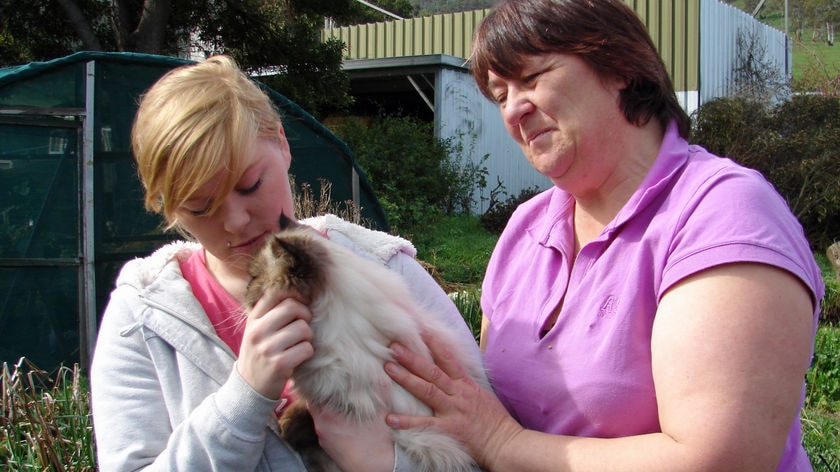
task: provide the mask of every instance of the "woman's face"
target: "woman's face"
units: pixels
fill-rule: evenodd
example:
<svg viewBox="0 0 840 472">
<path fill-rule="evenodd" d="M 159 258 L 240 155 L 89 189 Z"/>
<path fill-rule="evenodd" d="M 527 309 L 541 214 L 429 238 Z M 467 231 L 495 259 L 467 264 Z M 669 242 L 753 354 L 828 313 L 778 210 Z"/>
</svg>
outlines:
<svg viewBox="0 0 840 472">
<path fill-rule="evenodd" d="M 625 85 L 622 81 L 601 77 L 578 55 L 554 53 L 528 56 L 518 77 L 504 78 L 490 71 L 488 75 L 490 92 L 499 105 L 506 129 L 522 149 L 527 159 L 534 168 L 551 179 L 558 186 L 574 193 L 582 185 L 592 184 L 591 178 L 609 157 L 604 151 L 614 125 L 628 124 L 619 107 L 619 92 Z"/>
<path fill-rule="evenodd" d="M 233 190 L 224 197 L 221 206 L 211 214 L 206 213 L 209 200 L 218 190 L 227 176 L 227 170 L 220 171 L 176 211 L 177 222 L 202 245 L 208 253 L 208 258 L 214 258 L 235 271 L 246 271 L 251 252 L 262 243 L 267 236 L 279 231 L 279 220 L 281 213 L 294 218 L 294 205 L 288 174 L 291 158 L 288 143 L 281 127 L 279 139 L 259 138 L 251 155 L 241 157 L 246 160 L 245 170 Z"/>
</svg>

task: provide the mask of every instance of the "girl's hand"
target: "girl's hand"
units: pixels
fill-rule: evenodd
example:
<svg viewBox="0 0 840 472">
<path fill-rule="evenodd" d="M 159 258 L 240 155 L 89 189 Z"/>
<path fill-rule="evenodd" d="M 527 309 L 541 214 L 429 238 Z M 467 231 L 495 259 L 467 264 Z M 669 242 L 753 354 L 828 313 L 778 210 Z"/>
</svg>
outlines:
<svg viewBox="0 0 840 472">
<path fill-rule="evenodd" d="M 236 367 L 243 379 L 256 391 L 267 398 L 279 399 L 294 368 L 312 356 L 313 348 L 311 343 L 312 333 L 309 325 L 312 315 L 307 306 L 287 293 L 271 290 L 263 295 L 247 316 L 240 353 Z"/>
<path fill-rule="evenodd" d="M 395 343 L 391 345 L 392 353 L 399 364 L 387 363 L 385 369 L 392 379 L 433 409 L 435 415 L 430 417 L 389 414 L 386 418 L 387 424 L 396 429 L 422 429 L 431 428 L 449 435 L 461 442 L 480 466 L 489 468 L 506 444 L 523 429 L 509 414 L 494 394 L 475 383 L 440 341 L 424 334 L 424 339 L 432 354 L 434 363 L 410 351 L 401 344 Z"/>
</svg>

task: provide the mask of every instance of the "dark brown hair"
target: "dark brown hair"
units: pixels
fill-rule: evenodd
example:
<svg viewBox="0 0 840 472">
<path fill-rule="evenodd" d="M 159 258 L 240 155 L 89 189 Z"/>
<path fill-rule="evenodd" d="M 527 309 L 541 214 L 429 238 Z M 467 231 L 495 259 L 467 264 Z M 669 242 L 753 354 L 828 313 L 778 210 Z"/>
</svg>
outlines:
<svg viewBox="0 0 840 472">
<path fill-rule="evenodd" d="M 655 117 L 665 129 L 672 120 L 676 120 L 681 136 L 687 139 L 690 132 L 690 118 L 679 104 L 668 72 L 645 27 L 634 11 L 620 0 L 507 0 L 496 6 L 476 29 L 470 62 L 471 72 L 483 94 L 492 100 L 488 87 L 488 71 L 505 78 L 515 78 L 521 73 L 525 56 L 549 53 L 577 54 L 601 77 L 620 77 L 629 85 L 621 91 L 620 102 L 627 121 L 642 126 Z"/>
</svg>

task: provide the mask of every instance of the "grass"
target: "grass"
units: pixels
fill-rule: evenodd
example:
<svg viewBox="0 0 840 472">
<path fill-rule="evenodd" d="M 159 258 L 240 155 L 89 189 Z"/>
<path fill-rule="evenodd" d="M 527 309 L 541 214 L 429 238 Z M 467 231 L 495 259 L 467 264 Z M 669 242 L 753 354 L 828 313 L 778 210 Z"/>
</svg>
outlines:
<svg viewBox="0 0 840 472">
<path fill-rule="evenodd" d="M 22 361 L 13 367 L 3 364 L 0 376 L 2 383 L 2 415 L 0 419 L 0 470 L 29 471 L 96 471 L 95 450 L 86 379 L 78 368 L 62 368 L 50 375 Z M 443 218 L 414 238 L 420 259 L 437 264 L 434 270 L 477 337 L 480 318 L 480 282 L 496 237 L 480 228 L 477 218 Z M 807 373 L 807 398 L 802 414 L 804 443 L 816 472 L 834 472 L 840 469 L 840 326 L 825 323 L 820 326 L 816 339 L 814 363 Z M 824 260 L 820 260 L 826 277 L 835 277 Z"/>
<path fill-rule="evenodd" d="M 822 36 L 812 37 L 813 29 L 805 28 L 799 36 L 795 30 L 795 27 L 791 19 L 788 26 L 788 33 L 792 42 L 793 61 L 792 66 L 793 84 L 800 84 L 807 89 L 830 82 L 840 74 L 840 45 L 830 46 Z M 783 10 L 773 11 L 765 8 L 760 16 L 761 21 L 781 31 L 785 30 Z M 735 2 L 736 6 L 743 9 L 741 2 Z"/>
<path fill-rule="evenodd" d="M 454 291 L 466 287 L 474 287 L 480 285 L 491 253 L 498 237 L 480 226 L 478 216 L 470 216 L 458 217 L 446 216 L 439 219 L 437 224 L 422 231 L 414 231 L 407 236 L 413 241 L 418 251 L 417 257 L 434 268 L 433 274 L 437 277 L 447 291 Z"/>
</svg>

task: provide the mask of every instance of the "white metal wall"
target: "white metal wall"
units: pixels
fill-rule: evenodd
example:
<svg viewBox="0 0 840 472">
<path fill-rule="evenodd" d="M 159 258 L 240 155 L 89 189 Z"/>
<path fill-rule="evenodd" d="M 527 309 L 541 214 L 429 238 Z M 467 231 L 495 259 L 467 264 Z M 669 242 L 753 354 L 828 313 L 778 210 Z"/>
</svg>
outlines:
<svg viewBox="0 0 840 472">
<path fill-rule="evenodd" d="M 771 64 L 785 77 L 790 78 L 792 69 L 792 50 L 788 46 L 788 38 L 784 32 L 762 23 L 743 11 L 718 0 L 701 0 L 700 40 L 700 88 L 699 105 L 718 97 L 731 96 L 735 91 L 735 76 L 734 71 L 738 65 L 739 47 L 739 35 L 748 38 L 756 38 L 765 54 L 764 59 Z"/>
<path fill-rule="evenodd" d="M 477 203 L 472 210 L 474 214 L 482 214 L 487 210 L 488 202 L 480 197 L 489 198 L 489 192 L 497 185 L 497 179 L 501 180 L 508 194 L 518 195 L 521 190 L 535 186 L 541 189 L 547 189 L 552 183 L 528 163 L 519 147 L 508 134 L 504 127 L 498 107 L 481 94 L 470 74 L 463 71 L 443 68 L 437 75 L 435 101 L 436 115 L 435 134 L 441 138 L 460 137 L 464 140 L 464 150 L 470 150 L 469 159 L 478 164 L 484 155 L 489 155 L 489 159 L 482 164 L 488 168 L 488 188 L 481 194 L 473 195 Z"/>
</svg>

